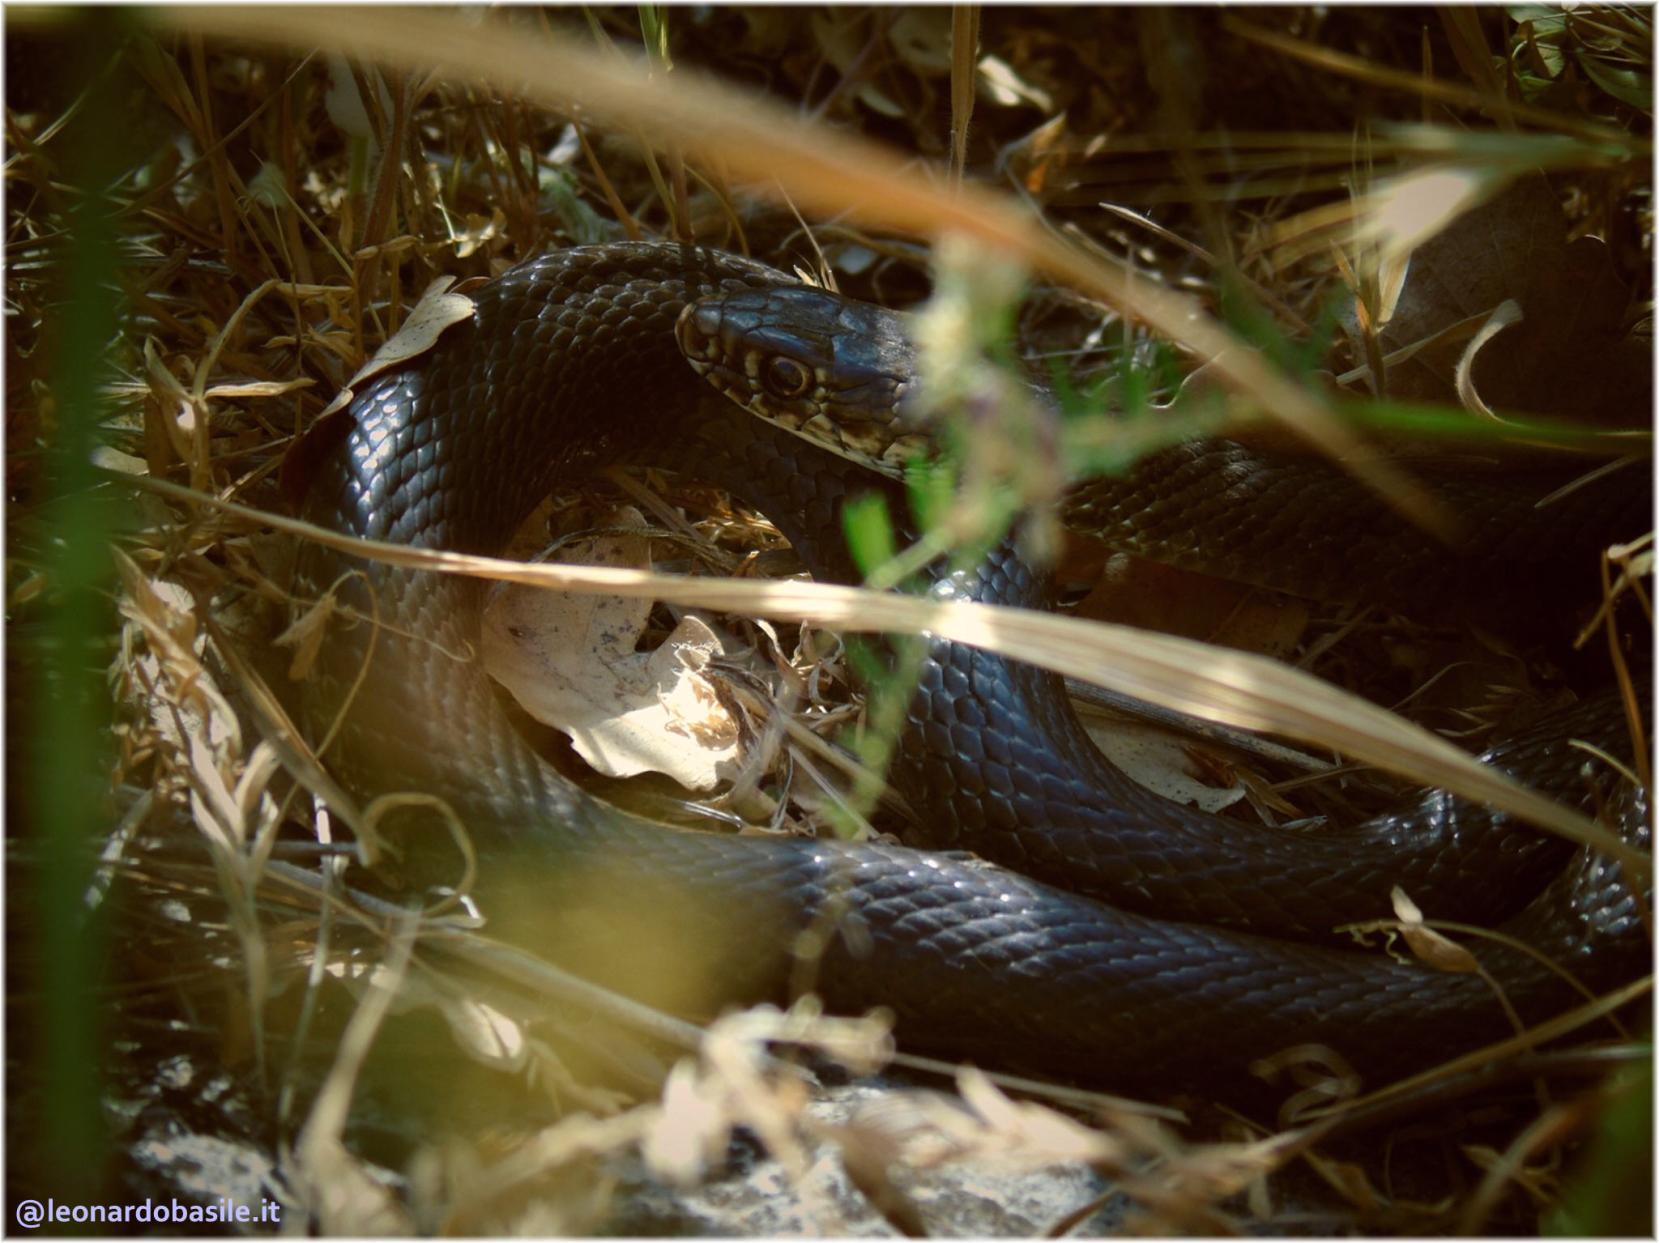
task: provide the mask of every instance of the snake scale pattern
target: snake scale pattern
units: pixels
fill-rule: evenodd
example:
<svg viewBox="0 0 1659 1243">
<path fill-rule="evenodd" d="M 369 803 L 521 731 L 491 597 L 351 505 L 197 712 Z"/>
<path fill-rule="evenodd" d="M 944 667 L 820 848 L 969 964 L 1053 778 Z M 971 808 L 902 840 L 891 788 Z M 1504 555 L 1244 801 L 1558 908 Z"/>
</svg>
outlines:
<svg viewBox="0 0 1659 1243">
<path fill-rule="evenodd" d="M 479 855 L 488 928 L 649 1003 L 700 1016 L 728 1003 L 780 998 L 804 978 L 836 1010 L 890 1007 L 904 1046 L 1143 1091 L 1240 1083 L 1254 1060 L 1309 1042 L 1330 1045 L 1373 1083 L 1512 1031 L 1488 983 L 1337 943 L 1332 925 L 1388 915 L 1388 889 L 1401 883 L 1432 917 L 1499 923 L 1597 988 L 1631 978 L 1650 955 L 1635 893 L 1614 867 L 1442 793 L 1428 792 L 1398 814 L 1312 838 L 1218 822 L 1145 792 L 1114 770 L 1085 739 L 1055 677 L 969 648 L 933 642 L 892 776 L 922 816 L 924 849 L 678 831 L 615 809 L 580 791 L 522 740 L 475 657 L 483 586 L 468 579 L 400 570 L 311 545 L 300 556 L 300 598 L 336 588 L 342 603 L 368 619 L 332 636 L 307 690 L 307 717 L 319 730 L 349 704 L 327 759 L 358 793 L 421 790 L 442 797 L 466 823 Z M 304 515 L 346 534 L 436 548 L 494 554 L 551 487 L 614 462 L 677 467 L 734 492 L 773 518 L 819 576 L 848 577 L 837 512 L 847 496 L 888 485 L 724 401 L 687 366 L 675 330 L 687 305 L 774 296 L 794 281 L 769 267 L 717 251 L 640 242 L 573 248 L 527 261 L 475 293 L 475 315 L 444 333 L 431 351 L 363 384 L 319 461 Z M 1645 814 L 1644 798 L 1565 745 L 1562 730 L 1618 738 L 1617 716 L 1590 703 L 1562 723 L 1509 741 L 1489 757 L 1561 799 L 1582 803 L 1596 790 Z M 1582 1000 L 1533 957 L 1494 943 L 1480 957 L 1525 1018 L 1538 1019 Z M 1008 547 L 940 589 L 998 603 L 1041 604 L 1041 579 Z M 440 827 L 409 813 L 396 832 L 415 880 L 454 880 L 460 865 Z M 796 951 L 817 946 L 804 972 Z"/>
</svg>

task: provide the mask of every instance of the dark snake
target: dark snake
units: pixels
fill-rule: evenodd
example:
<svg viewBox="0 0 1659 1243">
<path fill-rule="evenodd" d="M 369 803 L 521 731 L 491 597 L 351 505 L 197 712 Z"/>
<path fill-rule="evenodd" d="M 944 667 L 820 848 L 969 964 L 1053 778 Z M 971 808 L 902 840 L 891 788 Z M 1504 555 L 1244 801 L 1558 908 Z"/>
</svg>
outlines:
<svg viewBox="0 0 1659 1243">
<path fill-rule="evenodd" d="M 1222 822 L 1146 792 L 1111 766 L 1085 737 L 1053 675 L 967 647 L 933 641 L 890 777 L 920 814 L 924 849 L 675 830 L 598 802 L 540 758 L 520 736 L 476 658 L 483 585 L 467 578 L 402 570 L 309 545 L 297 576 L 302 598 L 333 588 L 361 623 L 331 638 L 307 689 L 308 717 L 320 730 L 350 703 L 327 759 L 362 794 L 415 789 L 443 798 L 466 825 L 484 867 L 478 890 L 494 931 L 668 1010 L 706 1014 L 723 1004 L 784 997 L 810 944 L 808 982 L 834 1012 L 889 1007 L 904 1046 L 1143 1090 L 1237 1083 L 1254 1061 L 1292 1046 L 1329 1045 L 1373 1083 L 1513 1032 L 1489 982 L 1335 942 L 1334 926 L 1390 916 L 1389 889 L 1400 884 L 1431 917 L 1497 924 L 1596 989 L 1631 979 L 1649 958 L 1641 901 L 1615 865 L 1438 791 L 1396 814 L 1316 835 Z M 849 577 L 838 514 L 846 497 L 886 485 L 853 464 L 724 401 L 686 365 L 675 326 L 693 351 L 763 347 L 755 377 L 764 385 L 767 348 L 833 380 L 818 396 L 864 411 L 892 399 L 891 314 L 794 286 L 788 275 L 727 253 L 667 244 L 618 244 L 568 249 L 525 262 L 473 294 L 475 310 L 424 354 L 364 383 L 321 451 L 304 514 L 342 533 L 419 546 L 493 555 L 551 488 L 614 462 L 666 465 L 728 489 L 769 514 L 820 577 Z M 1617 710 L 1591 700 L 1564 718 L 1507 741 L 1487 757 L 1569 804 L 1609 798 L 1645 820 L 1645 796 L 1566 743 L 1569 733 L 1618 740 Z M 1480 963 L 1529 1022 L 1583 1001 L 1538 959 L 1500 943 L 1479 944 Z M 1008 544 L 972 572 L 943 579 L 939 593 L 1006 604 L 1042 604 L 1045 585 Z M 455 879 L 460 864 L 435 822 L 398 832 L 414 880 Z M 1193 454 L 1181 447 L 1164 464 L 1169 477 L 1188 471 Z M 779 363 L 785 393 L 801 377 Z"/>
</svg>

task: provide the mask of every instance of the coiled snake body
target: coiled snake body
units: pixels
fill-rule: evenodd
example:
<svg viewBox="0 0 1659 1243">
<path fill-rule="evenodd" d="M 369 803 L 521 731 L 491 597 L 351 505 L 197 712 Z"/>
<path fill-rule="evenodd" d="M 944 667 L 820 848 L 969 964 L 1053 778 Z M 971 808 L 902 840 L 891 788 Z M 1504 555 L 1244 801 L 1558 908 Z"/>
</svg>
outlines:
<svg viewBox="0 0 1659 1243">
<path fill-rule="evenodd" d="M 466 823 L 486 869 L 479 891 L 497 928 L 600 980 L 669 1008 L 698 1011 L 784 992 L 805 932 L 824 932 L 809 980 L 832 1008 L 891 1007 L 907 1045 L 1140 1088 L 1235 1081 L 1252 1061 L 1290 1046 L 1324 1042 L 1374 1078 L 1507 1034 L 1509 1026 L 1487 983 L 1321 942 L 1333 925 L 1388 915 L 1389 887 L 1402 884 L 1433 917 L 1497 920 L 1593 985 L 1626 976 L 1646 952 L 1633 896 L 1611 868 L 1482 810 L 1432 792 L 1406 813 L 1312 840 L 1218 823 L 1141 791 L 1103 760 L 1083 736 L 1054 677 L 964 647 L 934 643 L 901 745 L 894 779 L 920 809 L 930 845 L 966 848 L 1018 871 L 948 852 L 675 831 L 589 798 L 537 756 L 515 731 L 475 658 L 482 587 L 463 578 L 408 572 L 309 547 L 300 560 L 301 594 L 337 587 L 345 604 L 380 621 L 332 639 L 309 690 L 309 716 L 322 723 L 351 703 L 330 759 L 364 793 L 416 788 L 443 797 Z M 682 358 L 674 329 L 686 305 L 777 293 L 789 277 L 733 255 L 663 243 L 567 249 L 523 264 L 475 294 L 475 316 L 445 333 L 431 352 L 366 383 L 311 486 L 306 516 L 351 535 L 492 554 L 558 480 L 622 459 L 683 468 L 754 503 L 777 522 L 817 573 L 846 574 L 837 511 L 845 496 L 873 485 L 849 463 L 718 401 Z M 1484 946 L 1480 958 L 1529 1019 L 1573 1003 L 1575 996 L 1528 954 Z M 1535 735 L 1508 743 L 1499 762 L 1526 758 L 1551 793 L 1582 800 L 1587 781 L 1563 743 Z M 1041 583 L 1006 549 L 954 589 L 973 598 L 1033 604 Z M 882 383 L 880 368 L 854 368 L 854 387 Z M 743 317 L 710 313 L 714 330 Z"/>
</svg>

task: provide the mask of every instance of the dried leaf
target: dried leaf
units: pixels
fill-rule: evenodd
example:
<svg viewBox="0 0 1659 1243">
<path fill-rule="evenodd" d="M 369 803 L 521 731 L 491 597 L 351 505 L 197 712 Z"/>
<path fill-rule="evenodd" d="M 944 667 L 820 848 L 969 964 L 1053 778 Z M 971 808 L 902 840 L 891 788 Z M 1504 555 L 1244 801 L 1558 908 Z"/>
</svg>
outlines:
<svg viewBox="0 0 1659 1243">
<path fill-rule="evenodd" d="M 363 381 L 429 351 L 445 329 L 472 316 L 474 307 L 473 299 L 450 289 L 456 282 L 454 276 L 436 277 L 428 286 L 400 328 L 350 380 L 322 412 L 320 419 L 346 407 Z"/>
<path fill-rule="evenodd" d="M 693 1186 L 710 1167 L 722 1160 L 731 1136 L 732 1122 L 728 1109 L 723 1108 L 718 1093 L 701 1079 L 694 1061 L 677 1062 L 664 1085 L 660 1113 L 653 1121 L 642 1142 L 640 1152 L 650 1170 L 677 1186 Z"/>
<path fill-rule="evenodd" d="M 1616 272 L 1607 245 L 1593 236 L 1567 242 L 1567 224 L 1553 190 L 1542 177 L 1521 180 L 1497 198 L 1463 217 L 1417 249 L 1396 313 L 1381 336 L 1385 353 L 1434 337 L 1449 326 L 1513 300 L 1525 317 L 1492 339 L 1469 365 L 1470 380 L 1486 404 L 1496 410 L 1581 420 L 1592 426 L 1621 426 L 1652 407 L 1651 348 L 1630 338 L 1624 328 L 1630 298 Z M 1390 364 L 1386 378 L 1390 398 L 1444 402 L 1455 398 L 1460 345 L 1448 339 L 1438 348 L 1424 349 L 1408 362 Z"/>
<path fill-rule="evenodd" d="M 288 670 L 289 679 L 298 681 L 307 677 L 319 653 L 328 628 L 328 623 L 336 610 L 336 598 L 332 589 L 322 596 L 274 640 L 275 645 L 293 647 L 295 651 Z"/>
<path fill-rule="evenodd" d="M 1473 368 L 1476 357 L 1484 346 L 1506 328 L 1522 321 L 1524 315 L 1518 303 L 1511 299 L 1507 299 L 1494 309 L 1480 329 L 1469 342 L 1458 362 L 1455 374 L 1455 386 L 1460 401 L 1464 408 L 1487 419 L 1498 420 L 1499 416 L 1482 399 L 1473 380 Z"/>
<path fill-rule="evenodd" d="M 1122 1148 L 1112 1136 L 1092 1130 L 1041 1104 L 1009 1099 L 982 1071 L 966 1066 L 957 1075 L 957 1089 L 963 1101 L 1006 1146 L 1006 1154 L 1023 1162 L 1090 1161 L 1109 1164 L 1122 1156 Z"/>
<path fill-rule="evenodd" d="M 507 233 L 505 213 L 499 207 L 495 207 L 487 218 L 478 213 L 467 213 L 452 241 L 457 259 L 463 259 Z"/>
<path fill-rule="evenodd" d="M 901 9 L 889 26 L 887 38 L 893 51 L 900 61 L 924 76 L 937 76 L 948 72 L 951 66 L 951 16 L 943 7 L 914 6 Z"/>
<path fill-rule="evenodd" d="M 490 1005 L 468 998 L 452 998 L 439 1006 L 457 1044 L 479 1062 L 514 1074 L 523 1067 L 528 1057 L 524 1031 L 520 1023 Z"/>
<path fill-rule="evenodd" d="M 188 742 L 192 778 L 190 800 L 194 820 L 205 836 L 228 854 L 237 854 L 245 838 L 244 823 L 235 799 L 219 771 L 218 760 L 213 751 L 199 735 L 193 735 Z"/>
<path fill-rule="evenodd" d="M 980 82 L 988 96 L 996 103 L 1002 106 L 1031 105 L 1039 109 L 1047 116 L 1053 113 L 1052 97 L 1045 91 L 1024 81 L 1004 60 L 992 55 L 984 55 L 978 65 Z"/>
<path fill-rule="evenodd" d="M 1328 1184 L 1357 1208 L 1366 1212 L 1374 1211 L 1383 1201 L 1363 1167 L 1355 1163 L 1331 1158 L 1316 1151 L 1302 1153 L 1303 1158 Z"/>
<path fill-rule="evenodd" d="M 172 693 L 156 697 L 149 705 L 151 722 L 161 736 L 182 749 L 201 738 L 221 761 L 242 753 L 240 725 L 201 660 L 207 642 L 199 627 L 190 593 L 179 584 L 146 576 L 126 554 L 117 550 L 114 555 L 124 588 L 119 605 L 121 615 L 138 626 L 144 635 L 147 650 L 139 659 L 139 668 L 153 685 L 165 680 Z"/>
<path fill-rule="evenodd" d="M 160 358 L 153 340 L 147 338 L 144 344 L 144 358 L 149 382 L 151 402 L 147 408 L 153 414 L 175 456 L 182 461 L 193 462 L 192 434 L 197 416 L 190 393 Z"/>
<path fill-rule="evenodd" d="M 869 35 L 869 22 L 865 15 L 850 9 L 833 9 L 823 14 L 814 14 L 811 20 L 811 29 L 825 57 L 840 73 L 845 74 L 854 69 Z M 894 118 L 904 117 L 906 111 L 871 82 L 861 79 L 852 92 L 858 100 L 879 114 Z"/>
<path fill-rule="evenodd" d="M 1478 962 L 1469 951 L 1424 924 L 1422 913 L 1403 890 L 1397 886 L 1391 890 L 1391 898 L 1403 937 L 1419 960 L 1443 972 L 1459 974 L 1474 974 L 1480 971 Z"/>
<path fill-rule="evenodd" d="M 483 649 L 486 668 L 514 694 L 526 712 L 568 734 L 580 755 L 597 770 L 613 777 L 660 771 L 694 790 L 708 790 L 737 775 L 740 729 L 701 670 L 722 651 L 717 636 L 699 619 L 687 616 L 657 650 L 648 654 L 634 650 L 651 612 L 651 601 L 639 598 L 542 592 L 509 586 L 493 593 L 484 613 Z M 563 562 L 649 568 L 649 550 L 643 537 L 600 538 L 570 550 Z M 644 523 L 639 512 L 627 509 L 617 516 L 618 526 Z"/>
<path fill-rule="evenodd" d="M 1101 716 L 1083 709 L 1079 715 L 1093 743 L 1123 772 L 1148 789 L 1183 804 L 1215 813 L 1238 802 L 1246 793 L 1240 786 L 1220 787 L 1206 782 L 1193 762 L 1186 745 L 1162 729 L 1121 718 Z"/>
<path fill-rule="evenodd" d="M 215 385 L 207 389 L 205 395 L 210 398 L 275 397 L 294 391 L 312 386 L 315 381 L 309 377 L 302 377 L 286 381 L 252 381 Z"/>
<path fill-rule="evenodd" d="M 104 444 L 93 448 L 92 461 L 95 466 L 111 472 L 135 475 L 145 475 L 149 473 L 149 464 L 143 459 L 126 454 Z"/>
<path fill-rule="evenodd" d="M 820 1133 L 836 1142 L 841 1152 L 843 1169 L 854 1186 L 895 1231 L 908 1238 L 926 1238 L 929 1234 L 917 1203 L 893 1180 L 892 1172 L 904 1166 L 900 1145 L 879 1127 L 859 1126 L 856 1119 L 848 1125 L 822 1127 Z"/>
</svg>

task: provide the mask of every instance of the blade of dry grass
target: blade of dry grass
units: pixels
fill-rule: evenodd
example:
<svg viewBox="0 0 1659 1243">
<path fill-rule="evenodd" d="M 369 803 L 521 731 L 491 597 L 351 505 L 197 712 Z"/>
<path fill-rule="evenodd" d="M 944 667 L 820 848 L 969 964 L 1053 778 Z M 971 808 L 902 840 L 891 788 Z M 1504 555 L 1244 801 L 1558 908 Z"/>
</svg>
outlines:
<svg viewBox="0 0 1659 1243">
<path fill-rule="evenodd" d="M 293 1146 L 298 1169 L 304 1173 L 307 1205 L 326 1231 L 396 1233 L 408 1229 L 406 1215 L 386 1189 L 369 1178 L 346 1144 L 345 1137 L 355 1087 L 380 1026 L 390 1012 L 414 948 L 415 922 L 407 919 L 396 932 L 384 963 L 388 978 L 371 988 L 348 1022 L 333 1063 Z"/>
<path fill-rule="evenodd" d="M 974 106 L 979 48 L 980 12 L 978 4 L 953 5 L 951 48 L 951 176 L 953 185 L 961 184 L 966 162 L 967 136 Z"/>
<path fill-rule="evenodd" d="M 1490 97 L 1485 92 L 1460 84 L 1379 66 L 1361 58 L 1316 45 L 1226 15 L 1220 18 L 1231 32 L 1280 53 L 1359 81 L 1410 94 L 1419 94 L 1456 106 L 1492 110 L 1552 131 L 1564 132 L 1631 152 L 1633 159 L 1650 155 L 1652 145 L 1634 140 L 1629 134 L 1614 128 L 1598 125 L 1568 113 Z"/>
<path fill-rule="evenodd" d="M 1413 1093 L 1430 1084 L 1448 1079 L 1506 1057 L 1559 1039 L 1615 1013 L 1652 992 L 1655 977 L 1651 974 L 1519 1033 L 1447 1061 L 1361 1097 L 1310 1111 L 1303 1120 L 1309 1122 L 1378 1105 Z"/>
<path fill-rule="evenodd" d="M 1591 846 L 1645 877 L 1649 860 L 1587 817 L 1545 798 L 1411 722 L 1273 659 L 1128 627 L 1002 606 L 946 602 L 810 582 L 688 578 L 635 570 L 519 562 L 362 539 L 198 493 L 168 482 L 122 475 L 120 480 L 186 503 L 202 505 L 360 557 L 395 566 L 566 590 L 598 592 L 798 620 L 855 632 L 928 633 L 998 653 L 1189 714 L 1240 728 L 1281 733 L 1334 749 L 1394 773 L 1506 811 L 1570 840 Z"/>
</svg>

